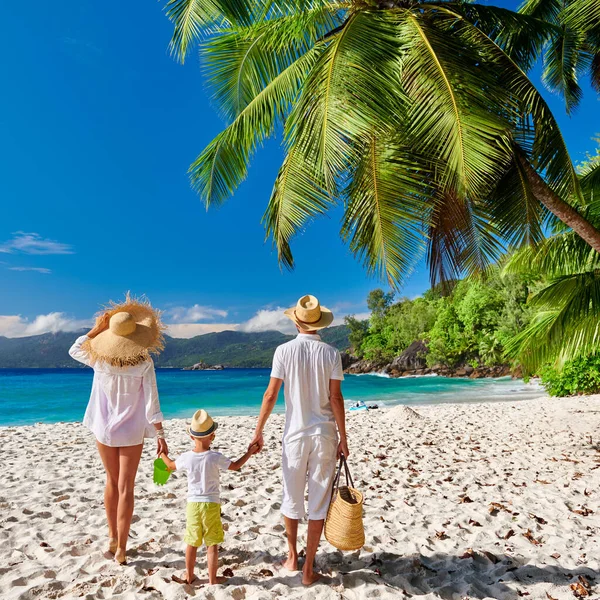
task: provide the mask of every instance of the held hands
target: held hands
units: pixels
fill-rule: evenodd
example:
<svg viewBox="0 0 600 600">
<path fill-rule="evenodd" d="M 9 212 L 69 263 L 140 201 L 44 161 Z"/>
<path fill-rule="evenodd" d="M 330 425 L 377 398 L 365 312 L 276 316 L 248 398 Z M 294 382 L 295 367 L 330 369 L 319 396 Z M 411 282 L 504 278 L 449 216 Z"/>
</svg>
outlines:
<svg viewBox="0 0 600 600">
<path fill-rule="evenodd" d="M 254 443 L 249 445 L 248 450 L 248 451 L 251 455 L 256 454 L 260 452 L 260 447 L 258 443 L 256 442 Z"/>
<path fill-rule="evenodd" d="M 104 331 L 108 329 L 110 319 L 107 313 L 106 313 L 98 317 L 94 326 L 88 333 L 87 335 L 89 338 L 93 338 Z"/>
<path fill-rule="evenodd" d="M 262 433 L 255 433 L 255 434 L 248 447 L 249 452 L 250 451 L 252 447 L 256 445 L 257 449 L 254 450 L 253 454 L 259 453 L 262 449 L 264 445 L 264 439 Z"/>
<path fill-rule="evenodd" d="M 345 439 L 341 439 L 338 445 L 337 452 L 338 460 L 342 454 L 343 454 L 346 459 L 349 455 L 349 451 L 346 437 Z"/>
<path fill-rule="evenodd" d="M 166 440 L 163 438 L 159 438 L 157 441 L 157 454 L 159 458 L 161 458 L 163 454 L 168 456 L 168 446 Z"/>
</svg>

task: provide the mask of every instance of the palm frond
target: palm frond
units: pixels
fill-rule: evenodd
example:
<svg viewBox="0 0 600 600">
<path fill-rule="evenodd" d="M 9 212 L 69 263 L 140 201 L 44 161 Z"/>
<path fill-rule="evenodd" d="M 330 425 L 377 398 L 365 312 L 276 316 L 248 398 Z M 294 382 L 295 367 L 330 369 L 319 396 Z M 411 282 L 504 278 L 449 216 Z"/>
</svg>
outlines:
<svg viewBox="0 0 600 600">
<path fill-rule="evenodd" d="M 499 80 L 503 82 L 505 88 L 519 104 L 521 131 L 519 135 L 524 135 L 529 128 L 527 118 L 529 117 L 533 122 L 530 158 L 538 172 L 544 173 L 546 182 L 561 198 L 572 199 L 576 202 L 583 201 L 576 171 L 570 158 L 566 144 L 556 120 L 542 96 L 523 72 L 504 52 L 497 43 L 467 21 L 459 14 L 440 5 L 439 10 L 453 15 L 466 25 L 462 33 L 478 43 L 480 50 L 486 54 L 491 62 L 495 62 L 498 72 Z"/>
<path fill-rule="evenodd" d="M 590 272 L 576 273 L 556 279 L 534 297 L 531 305 L 539 310 L 530 324 L 506 345 L 506 354 L 519 360 L 523 366 L 531 372 L 535 372 L 545 363 L 552 361 L 558 366 L 562 366 L 566 361 L 597 351 L 600 341 L 600 270 Z"/>
<path fill-rule="evenodd" d="M 358 161 L 357 149 L 365 143 L 373 132 L 392 131 L 401 125 L 405 98 L 400 87 L 400 65 L 397 54 L 399 44 L 393 16 L 382 13 L 357 12 L 351 15 L 342 29 L 328 39 L 327 47 L 308 76 L 300 98 L 287 120 L 286 129 L 287 137 L 293 131 L 296 142 L 305 154 L 314 157 L 318 171 L 332 197 L 337 198 L 344 178 Z"/>
<path fill-rule="evenodd" d="M 585 48 L 586 41 L 585 36 L 581 31 L 562 27 L 560 33 L 553 37 L 544 56 L 544 70 L 541 78 L 550 91 L 559 92 L 564 96 L 567 113 L 570 114 L 579 104 L 584 93 L 578 83 L 578 73 L 588 68 L 592 57 L 588 57 Z"/>
<path fill-rule="evenodd" d="M 518 252 L 511 255 L 504 266 L 503 273 L 508 274 L 530 273 L 552 279 L 570 275 L 574 273 L 581 273 L 600 268 L 600 258 L 597 252 L 589 247 L 579 236 L 572 231 L 552 236 L 535 246 L 523 248 Z"/>
<path fill-rule="evenodd" d="M 245 0 L 168 0 L 165 7 L 167 17 L 171 20 L 174 26 L 174 31 L 169 47 L 171 52 L 182 64 L 193 43 L 197 42 L 210 32 L 212 26 L 227 24 L 240 24 L 249 23 L 251 11 L 251 3 Z"/>
<path fill-rule="evenodd" d="M 558 30 L 558 26 L 539 17 L 521 13 L 499 7 L 459 2 L 451 2 L 444 5 L 461 14 L 479 29 L 483 31 L 501 47 L 521 69 L 528 71 L 534 64 L 542 53 L 544 46 Z"/>
<path fill-rule="evenodd" d="M 594 32 L 597 34 L 600 30 L 600 0 L 573 0 L 565 5 L 560 14 L 560 19 L 569 27 L 588 32 Z"/>
<path fill-rule="evenodd" d="M 490 214 L 498 229 L 502 238 L 513 248 L 520 248 L 526 245 L 537 245 L 544 239 L 544 222 L 548 220 L 549 213 L 533 194 L 525 173 L 520 162 L 515 156 L 511 161 L 510 165 L 503 177 L 499 181 L 497 187 L 488 198 L 488 203 Z"/>
<path fill-rule="evenodd" d="M 279 265 L 289 269 L 293 268 L 294 262 L 290 244 L 292 238 L 298 233 L 314 218 L 326 212 L 330 205 L 323 184 L 319 185 L 318 175 L 311 170 L 312 163 L 296 148 L 292 146 L 289 150 L 277 177 L 270 200 L 262 220 L 266 231 L 266 239 L 271 238 L 277 253 Z"/>
<path fill-rule="evenodd" d="M 273 79 L 316 44 L 323 35 L 340 23 L 338 5 L 324 0 L 319 0 L 309 9 L 303 12 L 280 16 L 245 27 L 230 27 L 203 43 L 201 47 L 201 58 L 205 68 L 206 77 L 214 91 L 214 97 L 227 119 L 234 119 L 246 105 Z"/>
<path fill-rule="evenodd" d="M 373 136 L 361 153 L 361 158 L 347 191 L 348 201 L 342 227 L 342 237 L 350 246 L 351 251 L 362 261 L 368 272 L 387 282 L 392 287 L 399 287 L 409 275 L 425 249 L 424 224 L 427 220 L 429 188 L 426 182 L 431 176 L 429 169 L 405 148 L 399 148 Z"/>
<path fill-rule="evenodd" d="M 487 90 L 498 87 L 494 82 L 495 74 L 479 66 L 480 55 L 469 42 L 455 33 L 460 26 L 455 17 L 441 14 L 438 9 L 423 4 L 418 11 L 405 11 L 399 24 L 399 34 L 405 45 L 403 49 L 402 78 L 404 87 L 412 102 L 409 116 L 411 142 L 419 153 L 438 157 L 444 165 L 444 171 L 438 175 L 441 187 L 456 191 L 459 195 L 484 196 L 504 170 L 510 158 L 509 143 L 511 127 L 494 104 L 503 105 L 510 104 L 510 98 L 499 90 L 495 97 L 491 98 Z"/>
<path fill-rule="evenodd" d="M 273 133 L 277 123 L 281 123 L 285 113 L 298 95 L 307 74 L 317 59 L 322 48 L 316 46 L 297 60 L 276 77 L 246 106 L 232 123 L 211 142 L 190 167 L 189 172 L 193 187 L 205 202 L 207 207 L 214 204 L 219 205 L 229 197 L 246 177 L 248 164 L 253 153 L 258 145 Z"/>
<path fill-rule="evenodd" d="M 434 209 L 429 219 L 428 242 L 426 260 L 429 268 L 432 287 L 458 279 L 466 275 L 478 275 L 486 273 L 488 269 L 500 260 L 504 250 L 499 233 L 483 206 L 461 196 L 450 190 L 441 190 L 436 193 Z"/>
<path fill-rule="evenodd" d="M 526 0 L 518 9 L 519 13 L 550 23 L 556 23 L 564 4 L 561 0 Z"/>
</svg>

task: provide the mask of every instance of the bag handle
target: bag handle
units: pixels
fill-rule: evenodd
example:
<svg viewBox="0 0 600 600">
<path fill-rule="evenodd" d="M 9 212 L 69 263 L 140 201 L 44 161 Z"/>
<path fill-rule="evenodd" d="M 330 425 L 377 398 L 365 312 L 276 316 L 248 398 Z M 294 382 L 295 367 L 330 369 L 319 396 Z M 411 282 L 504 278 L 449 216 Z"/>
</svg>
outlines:
<svg viewBox="0 0 600 600">
<path fill-rule="evenodd" d="M 347 462 L 343 453 L 340 455 L 340 459 L 339 464 L 332 488 L 332 498 L 334 493 L 339 490 L 340 481 L 340 477 L 342 472 L 342 466 L 344 469 L 346 480 L 346 485 L 350 484 L 350 487 L 354 488 L 354 485 Z"/>
</svg>

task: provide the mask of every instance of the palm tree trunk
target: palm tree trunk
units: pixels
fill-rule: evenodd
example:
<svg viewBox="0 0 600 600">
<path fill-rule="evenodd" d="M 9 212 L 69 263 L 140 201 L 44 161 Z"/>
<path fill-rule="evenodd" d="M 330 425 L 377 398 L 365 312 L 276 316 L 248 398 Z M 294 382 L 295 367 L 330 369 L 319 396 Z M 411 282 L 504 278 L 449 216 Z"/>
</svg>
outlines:
<svg viewBox="0 0 600 600">
<path fill-rule="evenodd" d="M 594 226 L 574 208 L 564 201 L 552 190 L 524 156 L 519 153 L 518 157 L 528 179 L 532 192 L 536 199 L 548 209 L 553 214 L 572 229 L 587 243 L 600 254 L 600 231 Z"/>
</svg>

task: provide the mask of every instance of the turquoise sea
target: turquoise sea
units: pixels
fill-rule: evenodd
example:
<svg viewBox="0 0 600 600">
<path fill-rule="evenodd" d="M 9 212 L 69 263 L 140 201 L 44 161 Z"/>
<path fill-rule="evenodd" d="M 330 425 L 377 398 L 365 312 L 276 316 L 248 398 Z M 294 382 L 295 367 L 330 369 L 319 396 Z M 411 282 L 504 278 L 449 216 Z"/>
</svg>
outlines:
<svg viewBox="0 0 600 600">
<path fill-rule="evenodd" d="M 0 425 L 24 425 L 42 422 L 78 421 L 82 419 L 89 395 L 93 373 L 90 369 L 0 369 Z M 386 406 L 397 404 L 427 404 L 514 400 L 544 396 L 543 388 L 508 378 L 475 380 L 427 376 L 410 378 L 394 379 L 376 375 L 347 375 L 343 385 L 344 396 L 348 403 L 360 400 Z M 197 408 L 204 408 L 215 415 L 258 415 L 264 389 L 269 381 L 269 369 L 227 369 L 223 371 L 184 371 L 173 369 L 157 369 L 157 377 L 162 409 L 166 418 L 183 417 L 188 418 Z M 283 393 L 275 410 L 283 411 Z"/>
</svg>

